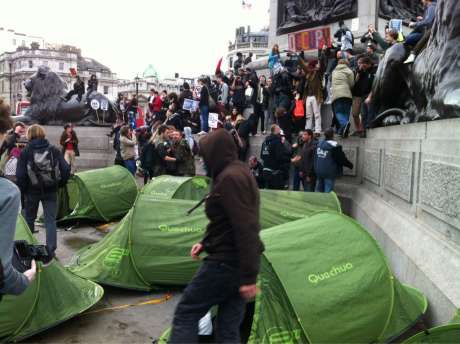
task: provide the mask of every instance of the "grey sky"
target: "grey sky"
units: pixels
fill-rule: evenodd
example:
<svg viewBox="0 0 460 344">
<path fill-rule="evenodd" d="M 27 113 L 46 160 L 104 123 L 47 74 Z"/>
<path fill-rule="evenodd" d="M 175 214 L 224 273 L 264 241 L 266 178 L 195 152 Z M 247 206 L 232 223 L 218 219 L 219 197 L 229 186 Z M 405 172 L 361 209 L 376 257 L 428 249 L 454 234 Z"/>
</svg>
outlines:
<svg viewBox="0 0 460 344">
<path fill-rule="evenodd" d="M 4 0 L 3 9 L 5 14 L 2 19 L 2 26 L 31 35 L 43 36 L 49 42 L 75 45 L 81 48 L 84 55 L 94 58 L 107 65 L 122 78 L 133 78 L 137 73 L 141 74 L 148 64 L 153 64 L 162 77 L 171 77 L 177 72 L 184 76 L 196 76 L 200 74 L 213 72 L 219 58 L 226 55 L 228 42 L 234 39 L 235 27 L 250 25 L 255 30 L 269 25 L 269 0 L 245 0 L 253 5 L 251 10 L 243 10 L 241 0 L 133 0 L 129 1 L 91 0 L 66 1 L 58 0 L 24 1 Z"/>
</svg>

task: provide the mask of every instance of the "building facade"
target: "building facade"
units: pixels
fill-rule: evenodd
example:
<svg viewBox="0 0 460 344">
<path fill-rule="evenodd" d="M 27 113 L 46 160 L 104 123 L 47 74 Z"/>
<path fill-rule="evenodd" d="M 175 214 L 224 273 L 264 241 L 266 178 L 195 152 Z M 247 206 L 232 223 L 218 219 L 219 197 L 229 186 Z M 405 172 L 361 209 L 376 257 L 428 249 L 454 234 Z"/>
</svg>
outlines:
<svg viewBox="0 0 460 344">
<path fill-rule="evenodd" d="M 115 73 L 112 73 L 110 69 L 93 59 L 81 56 L 81 51 L 74 47 L 65 46 L 58 49 L 45 49 L 22 47 L 13 52 L 6 52 L 0 55 L 0 96 L 7 100 L 11 104 L 12 109 L 16 109 L 19 101 L 25 100 L 27 92 L 24 86 L 24 82 L 32 76 L 37 70 L 40 65 L 48 66 L 50 70 L 56 73 L 63 79 L 67 86 L 67 90 L 71 90 L 73 86 L 74 80 L 71 76 L 70 71 L 71 68 L 77 70 L 83 81 L 87 82 L 92 74 L 95 74 L 99 80 L 98 91 L 106 95 L 110 98 L 116 97 L 117 78 Z"/>
<path fill-rule="evenodd" d="M 253 54 L 252 59 L 253 61 L 260 58 L 268 56 L 269 52 L 268 44 L 269 40 L 269 34 L 268 30 L 264 31 L 256 32 L 251 32 L 249 25 L 246 31 L 245 27 L 236 28 L 235 40 L 233 42 L 229 42 L 228 51 L 226 58 L 227 64 L 227 68 L 232 69 L 234 63 L 237 59 L 237 53 L 241 53 L 244 59 L 249 56 L 249 52 Z"/>
<path fill-rule="evenodd" d="M 145 113 L 148 109 L 148 99 L 150 95 L 150 90 L 154 89 L 159 92 L 165 90 L 169 93 L 174 92 L 179 93 L 184 80 L 177 78 L 170 78 L 160 79 L 159 75 L 153 65 L 149 65 L 142 74 L 142 77 L 136 77 L 132 80 L 122 79 L 118 80 L 117 92 L 122 94 L 130 98 L 137 94 L 139 106 L 143 108 Z"/>
<path fill-rule="evenodd" d="M 19 47 L 30 47 L 32 43 L 36 43 L 39 47 L 44 48 L 46 44 L 44 38 L 37 36 L 33 36 L 22 33 L 15 32 L 14 30 L 0 27 L 0 52 L 8 52 L 15 51 Z"/>
</svg>

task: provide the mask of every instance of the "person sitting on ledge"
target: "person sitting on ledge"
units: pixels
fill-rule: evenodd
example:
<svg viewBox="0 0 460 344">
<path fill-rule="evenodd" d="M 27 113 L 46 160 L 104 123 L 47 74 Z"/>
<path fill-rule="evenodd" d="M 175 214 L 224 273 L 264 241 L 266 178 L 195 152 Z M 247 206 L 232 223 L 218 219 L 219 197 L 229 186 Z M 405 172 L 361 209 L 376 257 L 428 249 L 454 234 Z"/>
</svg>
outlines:
<svg viewBox="0 0 460 344">
<path fill-rule="evenodd" d="M 412 22 L 408 25 L 413 28 L 415 28 L 413 32 L 407 36 L 405 46 L 414 47 L 406 61 L 404 63 L 406 64 L 414 62 L 416 57 L 425 47 L 428 42 L 429 38 L 431 34 L 431 28 L 435 18 L 436 12 L 436 1 L 428 0 L 422 0 L 423 5 L 426 9 L 423 17 L 417 17 L 417 22 Z"/>
</svg>

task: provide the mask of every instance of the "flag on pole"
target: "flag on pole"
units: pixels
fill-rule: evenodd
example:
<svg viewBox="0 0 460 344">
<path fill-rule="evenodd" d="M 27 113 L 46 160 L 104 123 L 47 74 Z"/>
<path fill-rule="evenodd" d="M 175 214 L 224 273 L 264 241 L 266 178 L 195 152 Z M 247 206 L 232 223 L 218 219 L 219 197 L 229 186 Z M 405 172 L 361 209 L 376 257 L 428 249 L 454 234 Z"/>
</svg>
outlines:
<svg viewBox="0 0 460 344">
<path fill-rule="evenodd" d="M 242 0 L 242 5 L 243 9 L 248 9 L 249 11 L 252 7 L 252 3 L 251 5 L 248 1 Z"/>
</svg>

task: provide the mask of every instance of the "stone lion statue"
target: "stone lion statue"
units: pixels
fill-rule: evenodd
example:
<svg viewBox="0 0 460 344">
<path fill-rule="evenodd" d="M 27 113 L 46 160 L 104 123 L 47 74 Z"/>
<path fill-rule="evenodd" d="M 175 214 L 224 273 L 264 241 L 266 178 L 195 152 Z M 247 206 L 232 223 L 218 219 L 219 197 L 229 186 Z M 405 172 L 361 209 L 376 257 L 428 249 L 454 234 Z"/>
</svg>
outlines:
<svg viewBox="0 0 460 344">
<path fill-rule="evenodd" d="M 51 71 L 48 66 L 40 66 L 35 74 L 25 83 L 25 87 L 28 92 L 27 96 L 30 100 L 30 106 L 24 115 L 15 117 L 15 120 L 24 122 L 28 124 L 33 123 L 57 125 L 62 125 L 63 123 L 72 122 L 82 125 L 93 125 L 98 126 L 109 125 L 115 121 L 118 113 L 117 109 L 111 101 L 103 95 L 94 91 L 87 94 L 79 102 L 75 97 L 67 101 L 65 100 L 66 88 L 66 84 L 56 73 Z"/>
</svg>

